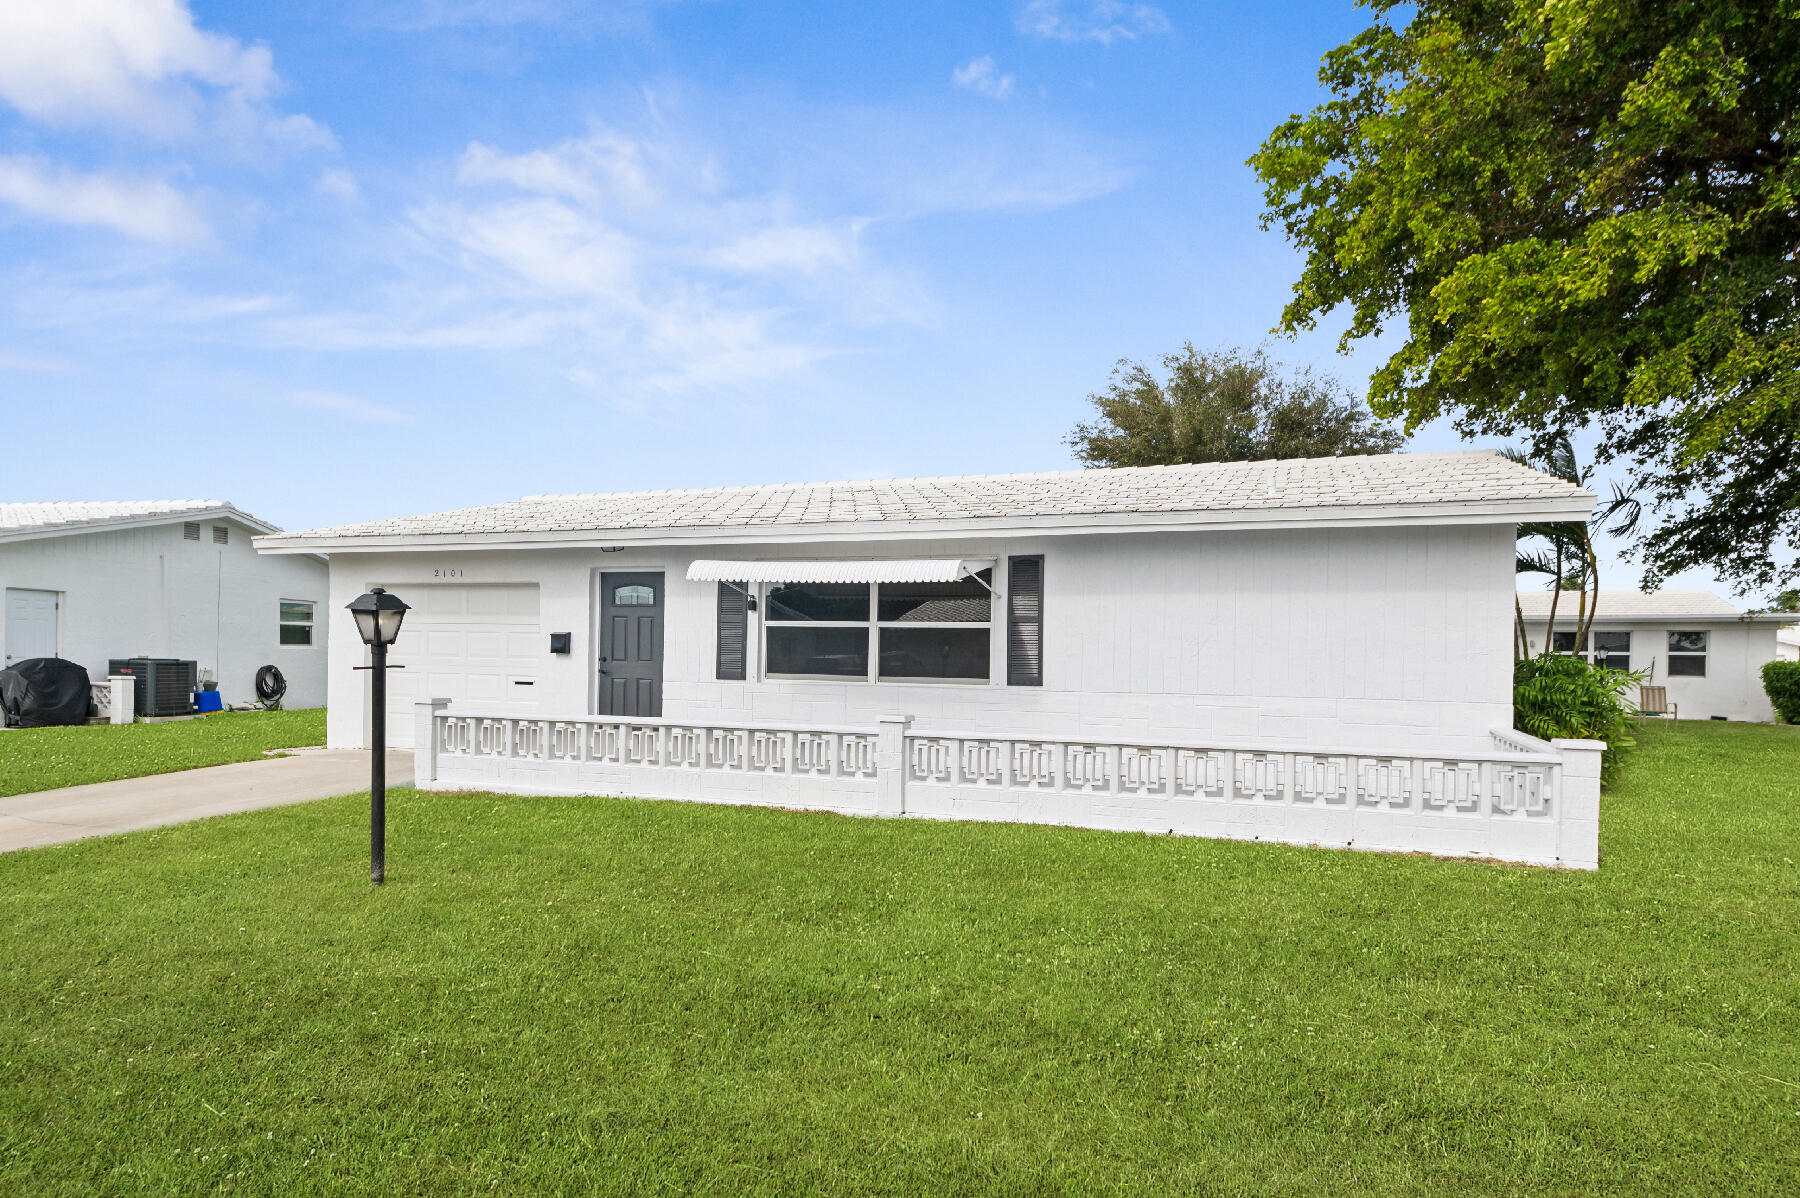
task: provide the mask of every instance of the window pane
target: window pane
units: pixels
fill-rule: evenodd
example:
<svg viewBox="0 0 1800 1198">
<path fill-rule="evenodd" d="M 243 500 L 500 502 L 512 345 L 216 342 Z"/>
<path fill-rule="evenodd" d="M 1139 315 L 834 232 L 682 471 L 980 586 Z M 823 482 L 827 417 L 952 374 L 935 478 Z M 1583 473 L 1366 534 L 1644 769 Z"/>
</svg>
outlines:
<svg viewBox="0 0 1800 1198">
<path fill-rule="evenodd" d="M 1595 664 L 1601 665 L 1608 669 L 1623 671 L 1630 671 L 1630 656 L 1625 654 L 1611 654 L 1602 656 L 1596 655 Z"/>
<path fill-rule="evenodd" d="M 867 621 L 869 617 L 869 588 L 867 584 L 810 583 L 773 585 L 768 592 L 765 619 L 769 621 Z"/>
<path fill-rule="evenodd" d="M 880 632 L 880 676 L 886 678 L 988 679 L 990 659 L 990 630 L 986 626 L 978 628 L 883 628 Z"/>
<path fill-rule="evenodd" d="M 1631 646 L 1631 633 L 1627 631 L 1608 631 L 1606 632 L 1595 632 L 1593 636 L 1595 652 L 1608 654 L 1629 653 Z"/>
<path fill-rule="evenodd" d="M 290 624 L 284 624 L 279 627 L 279 643 L 285 645 L 312 645 L 312 629 L 310 625 Z"/>
<path fill-rule="evenodd" d="M 1691 676 L 1704 677 L 1706 673 L 1706 659 L 1704 655 L 1671 655 L 1668 660 L 1667 672 L 1671 676 Z"/>
<path fill-rule="evenodd" d="M 1559 653 L 1572 653 L 1577 651 L 1576 638 L 1576 631 L 1555 631 L 1553 635 L 1553 651 Z M 1586 651 L 1584 645 L 1581 651 Z"/>
<path fill-rule="evenodd" d="M 654 606 L 656 601 L 654 587 L 642 585 L 627 585 L 614 588 L 612 602 L 614 606 Z"/>
<path fill-rule="evenodd" d="M 766 673 L 779 675 L 788 674 L 867 677 L 868 668 L 869 634 L 867 628 L 769 627 L 766 631 L 767 658 Z"/>
<path fill-rule="evenodd" d="M 1708 632 L 1702 631 L 1670 631 L 1669 636 L 1669 649 L 1670 653 L 1683 652 L 1695 652 L 1704 653 L 1707 649 Z"/>
<path fill-rule="evenodd" d="M 285 601 L 280 601 L 280 621 L 287 622 L 310 623 L 313 618 L 313 604 L 306 602 Z"/>
<path fill-rule="evenodd" d="M 972 580 L 950 583 L 915 583 L 881 584 L 879 588 L 878 619 L 883 622 L 988 622 L 991 618 L 991 592 L 982 583 Z M 991 580 L 991 570 L 983 570 L 979 577 Z"/>
</svg>

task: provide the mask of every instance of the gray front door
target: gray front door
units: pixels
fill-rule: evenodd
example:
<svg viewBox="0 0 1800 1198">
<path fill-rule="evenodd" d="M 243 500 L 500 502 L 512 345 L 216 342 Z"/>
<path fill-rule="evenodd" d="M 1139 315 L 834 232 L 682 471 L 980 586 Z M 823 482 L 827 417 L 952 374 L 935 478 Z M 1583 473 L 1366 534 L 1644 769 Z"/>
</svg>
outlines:
<svg viewBox="0 0 1800 1198">
<path fill-rule="evenodd" d="M 662 702 L 664 579 L 663 573 L 605 573 L 601 575 L 601 613 L 599 671 L 599 714 L 633 717 L 660 717 Z"/>
</svg>

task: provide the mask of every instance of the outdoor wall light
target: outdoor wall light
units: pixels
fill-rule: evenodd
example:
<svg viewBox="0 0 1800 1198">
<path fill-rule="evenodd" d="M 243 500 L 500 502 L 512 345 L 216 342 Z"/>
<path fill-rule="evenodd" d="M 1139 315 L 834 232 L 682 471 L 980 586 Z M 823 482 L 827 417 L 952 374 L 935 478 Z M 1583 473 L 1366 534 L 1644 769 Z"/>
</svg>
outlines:
<svg viewBox="0 0 1800 1198">
<path fill-rule="evenodd" d="M 360 637 L 371 650 L 371 665 L 365 668 L 371 670 L 370 704 L 371 712 L 371 882 L 379 886 L 385 880 L 385 806 L 386 690 L 387 650 L 397 639 L 404 616 L 410 606 L 379 586 L 346 605 L 356 621 Z"/>
</svg>

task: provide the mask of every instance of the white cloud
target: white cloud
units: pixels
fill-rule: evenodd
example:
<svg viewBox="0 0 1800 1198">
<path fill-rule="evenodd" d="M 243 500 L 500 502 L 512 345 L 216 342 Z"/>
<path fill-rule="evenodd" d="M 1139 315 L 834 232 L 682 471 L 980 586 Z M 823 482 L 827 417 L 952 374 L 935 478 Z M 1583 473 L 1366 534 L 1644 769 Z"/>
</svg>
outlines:
<svg viewBox="0 0 1800 1198">
<path fill-rule="evenodd" d="M 194 242 L 209 236 L 209 224 L 193 201 L 162 180 L 115 175 L 78 173 L 37 159 L 15 156 L 0 156 L 0 200 L 35 218 L 68 224 L 101 226 L 138 239 L 155 242 Z"/>
<path fill-rule="evenodd" d="M 362 195 L 355 177 L 350 171 L 339 168 L 331 168 L 321 172 L 315 184 L 315 188 L 319 193 L 349 205 L 361 204 Z"/>
<path fill-rule="evenodd" d="M 297 406 L 330 412 L 360 421 L 376 423 L 395 423 L 410 420 L 407 413 L 353 396 L 334 391 L 314 389 L 296 389 L 287 393 L 287 400 Z"/>
<path fill-rule="evenodd" d="M 1085 4 L 1070 4 L 1068 0 L 1029 0 L 1018 13 L 1016 24 L 1021 31 L 1032 36 L 1068 43 L 1094 41 L 1106 46 L 1118 41 L 1169 33 L 1171 26 L 1167 15 L 1155 6 L 1118 0 L 1090 0 Z"/>
<path fill-rule="evenodd" d="M 242 152 L 287 152 L 335 144 L 328 131 L 304 115 L 279 113 L 271 103 L 280 86 L 269 49 L 198 28 L 184 0 L 18 0 L 0 5 L 0 96 L 27 116 L 50 125 L 124 128 L 164 140 L 203 140 Z"/>
<path fill-rule="evenodd" d="M 1010 94 L 1014 84 L 1013 75 L 1000 73 L 994 59 L 988 55 L 982 55 L 954 69 L 952 78 L 955 85 L 994 99 L 1003 99 Z"/>
</svg>

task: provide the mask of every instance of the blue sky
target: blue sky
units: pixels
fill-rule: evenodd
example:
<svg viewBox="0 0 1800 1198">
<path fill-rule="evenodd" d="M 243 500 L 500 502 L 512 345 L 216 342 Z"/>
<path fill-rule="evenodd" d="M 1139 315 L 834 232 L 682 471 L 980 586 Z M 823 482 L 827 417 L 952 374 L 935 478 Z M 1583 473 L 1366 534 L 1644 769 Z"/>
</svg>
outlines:
<svg viewBox="0 0 1800 1198">
<path fill-rule="evenodd" d="M 75 0 L 0 13 L 0 380 L 15 435 L 0 481 L 6 499 L 221 496 L 288 528 L 458 507 L 538 493 L 1067 468 L 1065 434 L 1119 358 L 1266 341 L 1299 263 L 1280 235 L 1259 230 L 1260 194 L 1244 160 L 1277 121 L 1318 101 L 1317 60 L 1367 22 L 1347 1 L 1250 5 L 1061 0 L 886 4 L 708 0 L 328 0 L 260 5 L 148 0 Z M 1381 347 L 1338 356 L 1332 326 L 1272 349 L 1363 386 Z M 1455 434 L 1433 426 L 1412 447 L 1454 448 Z M 1635 583 L 1632 567 L 1614 565 L 1608 585 Z"/>
</svg>

